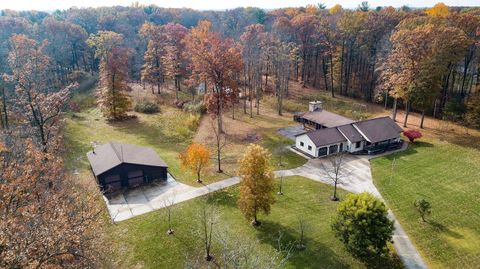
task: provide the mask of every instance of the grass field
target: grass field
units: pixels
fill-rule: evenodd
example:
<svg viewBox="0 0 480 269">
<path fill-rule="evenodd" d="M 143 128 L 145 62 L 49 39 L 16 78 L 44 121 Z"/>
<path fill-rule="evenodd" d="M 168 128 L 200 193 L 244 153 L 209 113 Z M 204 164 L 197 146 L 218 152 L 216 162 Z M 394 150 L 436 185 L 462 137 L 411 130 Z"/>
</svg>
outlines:
<svg viewBox="0 0 480 269">
<path fill-rule="evenodd" d="M 478 268 L 480 261 L 480 153 L 471 139 L 473 144 L 457 145 L 446 141 L 430 138 L 417 143 L 405 152 L 372 160 L 372 171 L 375 184 L 420 252 L 431 268 Z M 424 224 L 413 206 L 414 201 L 420 198 L 426 198 L 432 205 L 432 214 Z"/>
<path fill-rule="evenodd" d="M 196 176 L 180 167 L 179 154 L 193 141 L 205 144 L 211 148 L 213 153 L 215 148 L 213 135 L 209 121 L 210 116 L 203 116 L 203 120 L 199 115 L 183 111 L 172 106 L 172 95 L 166 94 L 151 96 L 151 98 L 161 99 L 161 112 L 156 114 L 146 114 L 131 112 L 136 118 L 120 122 L 110 122 L 106 120 L 98 109 L 93 106 L 94 99 L 91 91 L 85 91 L 73 98 L 82 105 L 81 111 L 67 116 L 64 136 L 69 149 L 65 158 L 67 167 L 79 173 L 85 177 L 90 177 L 91 174 L 85 154 L 92 149 L 92 143 L 104 143 L 112 140 L 120 142 L 152 147 L 169 166 L 169 172 L 179 181 L 197 187 Z M 216 173 L 216 162 L 212 158 L 211 165 L 206 169 L 203 179 L 204 183 L 211 183 L 235 175 L 238 159 L 242 156 L 246 146 L 250 143 L 258 143 L 271 150 L 275 167 L 279 169 L 286 169 L 300 166 L 305 163 L 305 159 L 290 151 L 279 151 L 280 148 L 292 143 L 275 132 L 278 128 L 294 124 L 291 117 L 286 116 L 282 118 L 274 115 L 270 110 L 262 108 L 261 115 L 255 115 L 253 119 L 236 108 L 236 120 L 231 119 L 230 114 L 226 114 L 224 118 L 227 142 L 223 150 L 224 159 L 222 160 L 224 173 Z M 282 167 L 276 166 L 279 162 L 279 156 L 282 156 Z"/>
<path fill-rule="evenodd" d="M 346 252 L 339 240 L 334 237 L 330 224 L 338 204 L 328 199 L 332 187 L 300 177 L 291 177 L 284 180 L 284 196 L 277 196 L 277 202 L 273 207 L 269 216 L 259 216 L 263 226 L 256 228 L 252 227 L 236 206 L 238 191 L 237 187 L 211 194 L 206 200 L 208 204 L 215 204 L 218 208 L 221 218 L 215 227 L 220 231 L 228 231 L 232 237 L 237 237 L 244 241 L 261 242 L 254 248 L 255 254 L 270 256 L 278 245 L 277 241 L 281 233 L 281 242 L 284 247 L 299 239 L 298 217 L 302 217 L 307 221 L 306 241 L 307 248 L 303 251 L 292 249 L 291 255 L 286 264 L 286 268 L 365 268 L 365 265 L 359 262 Z M 199 221 L 196 217 L 206 198 L 198 198 L 173 206 L 173 227 L 176 235 L 166 235 L 167 226 L 165 210 L 160 210 L 109 226 L 109 233 L 115 250 L 114 255 L 117 268 L 183 268 L 188 255 L 202 255 L 202 248 L 199 236 L 192 232 L 199 225 Z M 401 268 L 397 259 L 392 259 L 389 264 L 385 264 L 385 268 Z M 221 251 L 215 238 L 213 256 L 219 256 Z M 339 191 L 340 197 L 344 196 L 347 192 Z"/>
</svg>

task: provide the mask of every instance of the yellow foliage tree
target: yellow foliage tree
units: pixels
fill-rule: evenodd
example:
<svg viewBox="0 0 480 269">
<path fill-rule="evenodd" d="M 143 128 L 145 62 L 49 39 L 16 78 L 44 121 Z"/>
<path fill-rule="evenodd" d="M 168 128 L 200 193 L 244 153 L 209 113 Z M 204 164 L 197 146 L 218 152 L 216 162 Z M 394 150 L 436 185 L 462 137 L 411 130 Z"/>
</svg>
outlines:
<svg viewBox="0 0 480 269">
<path fill-rule="evenodd" d="M 429 9 L 426 10 L 426 14 L 433 17 L 440 17 L 444 18 L 448 16 L 449 14 L 449 9 L 447 5 L 446 6 L 443 2 L 439 2 L 441 3 L 438 3 L 433 7 Z"/>
<path fill-rule="evenodd" d="M 209 149 L 204 146 L 200 144 L 193 143 L 182 153 L 180 154 L 179 158 L 181 161 L 182 167 L 190 170 L 197 175 L 197 182 L 202 183 L 201 177 L 201 173 L 204 167 L 208 165 L 210 161 L 210 156 L 211 154 Z"/>
<path fill-rule="evenodd" d="M 311 15 L 315 15 L 319 12 L 319 8 L 317 6 L 310 4 L 305 7 L 305 13 Z"/>
<path fill-rule="evenodd" d="M 240 188 L 240 196 L 237 202 L 240 209 L 248 220 L 249 219 L 253 218 L 252 225 L 260 225 L 260 223 L 257 219 L 257 215 L 260 211 L 266 214 L 270 214 L 271 206 L 275 201 L 273 193 L 275 185 L 274 182 L 274 177 L 270 163 L 271 155 L 268 150 L 258 145 L 252 144 L 248 146 L 243 158 L 239 161 L 240 167 L 238 172 L 241 179 Z"/>
<path fill-rule="evenodd" d="M 334 5 L 331 9 L 330 7 L 329 12 L 331 14 L 336 14 L 342 11 L 343 9 L 343 7 L 339 4 Z"/>
</svg>

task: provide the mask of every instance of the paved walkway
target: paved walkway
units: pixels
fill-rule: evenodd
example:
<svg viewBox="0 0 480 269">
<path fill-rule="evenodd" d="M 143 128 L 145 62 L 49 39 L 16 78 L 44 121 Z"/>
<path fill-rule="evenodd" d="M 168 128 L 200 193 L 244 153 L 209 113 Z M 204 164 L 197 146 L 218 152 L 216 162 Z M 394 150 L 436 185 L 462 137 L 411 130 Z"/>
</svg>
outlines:
<svg viewBox="0 0 480 269">
<path fill-rule="evenodd" d="M 169 204 L 176 204 L 185 201 L 228 187 L 239 183 L 239 177 L 234 177 L 227 179 L 201 187 L 193 187 L 176 181 L 169 174 L 167 182 L 158 182 L 150 184 L 133 189 L 114 195 L 108 199 L 104 196 L 110 216 L 114 222 L 118 222 L 159 209 L 163 208 Z"/>
<path fill-rule="evenodd" d="M 176 182 L 171 176 L 167 183 L 150 186 L 146 186 L 126 192 L 106 201 L 112 220 L 116 222 L 124 220 L 158 209 L 165 207 L 168 203 L 176 204 L 185 201 L 222 189 L 238 184 L 240 180 L 236 177 L 229 178 L 224 180 L 197 188 Z M 383 200 L 381 195 L 375 186 L 372 179 L 369 160 L 372 156 L 362 156 L 346 155 L 344 166 L 346 176 L 342 180 L 337 186 L 353 193 L 368 192 Z M 400 258 L 408 269 L 425 269 L 427 267 L 420 255 L 391 211 L 389 211 L 389 218 L 393 220 L 395 224 L 395 229 L 393 237 L 394 242 L 394 246 Z M 300 167 L 288 170 L 275 171 L 276 177 L 301 176 L 320 182 L 327 184 L 332 184 L 322 168 L 322 164 L 328 165 L 328 159 L 311 159 L 304 165 Z M 405 145 L 400 150 L 407 149 Z"/>
</svg>

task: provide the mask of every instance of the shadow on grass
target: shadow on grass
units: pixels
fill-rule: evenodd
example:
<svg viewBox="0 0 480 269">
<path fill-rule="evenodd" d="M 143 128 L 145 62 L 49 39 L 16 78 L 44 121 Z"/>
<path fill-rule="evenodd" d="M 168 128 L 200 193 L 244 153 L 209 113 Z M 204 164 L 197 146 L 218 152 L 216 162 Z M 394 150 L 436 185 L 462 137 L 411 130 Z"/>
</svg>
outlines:
<svg viewBox="0 0 480 269">
<path fill-rule="evenodd" d="M 307 236 L 305 237 L 306 249 L 299 251 L 295 246 L 299 239 L 299 231 L 296 231 L 279 223 L 266 220 L 264 220 L 259 228 L 257 226 L 257 236 L 260 241 L 268 244 L 277 249 L 289 249 L 291 253 L 287 262 L 293 265 L 297 268 L 350 268 L 349 264 L 342 260 L 338 259 L 338 255 L 328 246 L 317 241 L 313 238 Z"/>
<path fill-rule="evenodd" d="M 231 193 L 226 190 L 220 190 L 222 191 L 217 191 L 209 194 L 206 199 L 207 204 L 213 204 L 222 206 L 235 207 L 236 207 L 237 197 L 237 196 Z"/>
<path fill-rule="evenodd" d="M 434 147 L 434 144 L 428 142 L 422 141 L 417 141 L 417 142 L 409 144 L 407 149 L 403 151 L 398 152 L 382 156 L 379 157 L 381 158 L 385 158 L 389 160 L 391 160 L 404 156 L 406 156 L 414 154 L 418 152 L 417 149 L 422 148 L 429 148 Z"/>
<path fill-rule="evenodd" d="M 426 222 L 434 229 L 439 232 L 444 233 L 447 235 L 456 239 L 462 239 L 464 238 L 463 235 L 449 229 L 449 228 L 442 224 L 433 220 L 430 220 Z"/>
</svg>

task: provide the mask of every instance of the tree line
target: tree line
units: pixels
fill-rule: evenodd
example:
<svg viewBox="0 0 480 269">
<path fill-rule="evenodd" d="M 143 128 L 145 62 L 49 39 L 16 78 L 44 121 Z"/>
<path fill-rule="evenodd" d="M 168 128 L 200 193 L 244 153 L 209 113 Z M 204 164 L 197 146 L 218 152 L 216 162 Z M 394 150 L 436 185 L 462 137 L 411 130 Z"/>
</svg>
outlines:
<svg viewBox="0 0 480 269">
<path fill-rule="evenodd" d="M 258 114 L 262 95 L 271 90 L 278 99 L 278 113 L 282 114 L 283 98 L 289 95 L 289 81 L 299 81 L 303 86 L 328 91 L 333 97 L 337 95 L 348 96 L 382 104 L 395 110 L 400 106 L 407 111 L 414 110 L 433 117 L 464 121 L 475 127 L 480 126 L 478 112 L 479 34 L 480 8 L 448 7 L 440 3 L 429 9 L 419 9 L 383 7 L 372 8 L 364 1 L 356 10 L 343 9 L 339 4 L 327 10 L 324 5 L 279 9 L 268 11 L 256 8 L 240 8 L 224 11 L 199 11 L 188 9 L 170 9 L 134 4 L 129 7 L 76 8 L 50 13 L 32 11 L 22 12 L 3 10 L 0 14 L 0 73 L 7 74 L 14 72 L 7 58 L 14 46 L 12 36 L 22 34 L 43 46 L 43 51 L 51 60 L 46 68 L 49 88 L 59 90 L 73 82 L 78 71 L 95 73 L 108 67 L 105 62 L 106 52 L 100 52 L 95 43 L 95 37 L 114 36 L 122 50 L 108 53 L 121 55 L 122 59 L 112 64 L 123 65 L 121 75 L 127 81 L 137 81 L 156 86 L 158 92 L 164 83 L 172 81 L 177 93 L 184 87 L 193 91 L 200 84 L 213 93 L 208 100 L 207 106 L 221 116 L 223 110 L 242 99 L 244 113 Z M 4 78 L 0 82 L 0 110 L 1 126 L 9 126 L 9 113 L 17 103 L 14 91 L 15 85 Z"/>
</svg>

